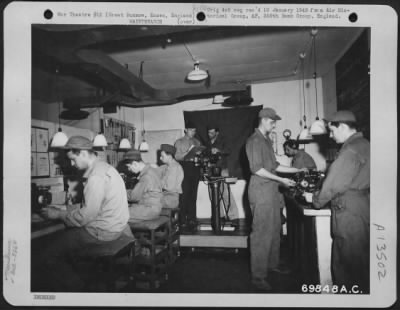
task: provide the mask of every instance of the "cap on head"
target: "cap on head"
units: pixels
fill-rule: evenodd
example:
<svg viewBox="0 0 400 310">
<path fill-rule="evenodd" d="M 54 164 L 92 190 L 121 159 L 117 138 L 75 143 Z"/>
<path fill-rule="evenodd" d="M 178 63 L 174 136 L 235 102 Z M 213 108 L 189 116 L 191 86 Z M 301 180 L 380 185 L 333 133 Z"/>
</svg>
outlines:
<svg viewBox="0 0 400 310">
<path fill-rule="evenodd" d="M 188 122 L 185 122 L 185 128 L 188 129 L 196 129 L 196 127 L 194 123 L 190 121 L 186 121 Z"/>
<path fill-rule="evenodd" d="M 64 149 L 69 150 L 67 149 L 86 150 L 90 150 L 93 148 L 93 144 L 88 138 L 81 136 L 73 136 L 69 138 L 66 144 L 63 148 Z"/>
<path fill-rule="evenodd" d="M 219 126 L 215 123 L 209 123 L 207 126 L 207 131 L 209 130 L 213 130 L 213 129 L 217 131 L 219 131 Z"/>
<path fill-rule="evenodd" d="M 269 118 L 276 121 L 277 120 L 281 120 L 281 117 L 277 114 L 275 110 L 271 108 L 264 108 L 258 112 L 260 113 L 258 114 L 259 118 Z"/>
<path fill-rule="evenodd" d="M 336 112 L 329 121 L 332 122 L 356 122 L 356 118 L 353 112 L 346 110 L 342 110 Z"/>
<path fill-rule="evenodd" d="M 170 154 L 175 155 L 176 151 L 176 148 L 174 146 L 167 144 L 161 144 L 160 149 L 160 150 Z"/>
<path fill-rule="evenodd" d="M 141 154 L 139 150 L 130 150 L 124 154 L 123 159 L 125 161 L 142 161 L 142 159 Z"/>
</svg>

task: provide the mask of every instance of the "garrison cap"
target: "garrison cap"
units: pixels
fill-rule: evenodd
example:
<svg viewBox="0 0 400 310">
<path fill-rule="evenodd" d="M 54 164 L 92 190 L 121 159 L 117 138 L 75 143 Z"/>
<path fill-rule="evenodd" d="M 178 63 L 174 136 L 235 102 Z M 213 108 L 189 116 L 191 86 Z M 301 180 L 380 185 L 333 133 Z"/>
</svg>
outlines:
<svg viewBox="0 0 400 310">
<path fill-rule="evenodd" d="M 281 120 L 281 117 L 277 114 L 275 110 L 271 108 L 262 108 L 264 109 L 260 110 L 258 116 L 261 118 L 269 118 L 276 121 L 277 120 Z"/>
<path fill-rule="evenodd" d="M 127 162 L 132 161 L 142 161 L 142 159 L 141 154 L 139 150 L 132 149 L 125 153 L 123 157 L 123 161 Z"/>
<path fill-rule="evenodd" d="M 160 150 L 170 154 L 175 155 L 176 151 L 176 148 L 173 146 L 169 144 L 161 144 Z"/>
<path fill-rule="evenodd" d="M 356 122 L 356 118 L 353 112 L 346 110 L 342 110 L 336 112 L 329 121 L 332 122 Z"/>
<path fill-rule="evenodd" d="M 90 150 L 93 148 L 93 144 L 88 138 L 81 136 L 73 136 L 69 138 L 65 146 L 61 148 L 68 150 L 72 149 L 81 150 Z"/>
</svg>

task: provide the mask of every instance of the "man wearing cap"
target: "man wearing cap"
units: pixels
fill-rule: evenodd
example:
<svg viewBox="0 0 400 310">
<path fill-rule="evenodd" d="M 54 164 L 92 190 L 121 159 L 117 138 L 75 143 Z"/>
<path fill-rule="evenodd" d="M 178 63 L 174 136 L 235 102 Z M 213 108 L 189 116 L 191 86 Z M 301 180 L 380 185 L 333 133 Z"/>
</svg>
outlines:
<svg viewBox="0 0 400 310">
<path fill-rule="evenodd" d="M 357 285 L 359 289 L 365 293 L 369 292 L 369 250 L 370 220 L 370 203 L 369 199 L 370 181 L 370 144 L 363 136 L 361 132 L 357 132 L 355 115 L 350 111 L 343 110 L 335 113 L 329 123 L 331 137 L 339 144 L 343 144 L 335 160 L 330 167 L 320 191 L 313 195 L 306 193 L 305 198 L 317 208 L 321 208 L 331 201 L 332 216 L 331 229 L 333 238 L 332 249 L 332 260 L 333 282 L 338 285 L 344 285 L 348 288 Z"/>
<path fill-rule="evenodd" d="M 71 284 L 71 288 L 78 289 L 82 284 L 79 279 L 69 267 L 60 268 L 60 261 L 54 261 L 54 257 L 65 259 L 66 255 L 85 248 L 89 245 L 100 245 L 117 239 L 123 234 L 134 238 L 128 225 L 129 214 L 125 186 L 122 178 L 116 169 L 107 163 L 98 159 L 96 154 L 92 149 L 92 142 L 87 138 L 80 136 L 72 136 L 64 148 L 72 166 L 83 172 L 84 187 L 83 192 L 83 200 L 80 207 L 70 207 L 65 210 L 52 207 L 45 208 L 42 213 L 46 218 L 63 220 L 66 226 L 70 228 L 57 235 L 50 247 L 43 252 L 49 263 L 48 271 L 58 276 L 58 283 Z"/>
<path fill-rule="evenodd" d="M 251 272 L 252 282 L 257 289 L 264 290 L 271 290 L 272 288 L 267 279 L 268 271 L 284 272 L 283 267 L 279 266 L 280 244 L 280 235 L 281 223 L 280 210 L 283 200 L 283 198 L 277 187 L 281 184 L 288 187 L 296 185 L 294 181 L 289 179 L 278 176 L 275 172 L 295 173 L 301 171 L 296 168 L 282 166 L 277 162 L 269 134 L 276 126 L 276 121 L 282 119 L 273 108 L 264 108 L 259 113 L 259 124 L 254 133 L 248 139 L 246 143 L 246 152 L 249 162 L 251 174 L 248 191 L 249 201 L 253 216 L 252 229 L 250 236 Z"/>
<path fill-rule="evenodd" d="M 177 208 L 179 204 L 179 195 L 182 194 L 182 183 L 184 176 L 183 168 L 181 166 L 175 159 L 176 150 L 174 146 L 167 144 L 162 144 L 160 148 L 160 160 L 164 163 L 158 169 L 160 173 L 161 177 L 162 190 L 163 192 L 162 203 L 163 207 L 172 208 Z"/>
<path fill-rule="evenodd" d="M 133 189 L 127 190 L 127 193 L 129 205 L 129 222 L 134 222 L 154 219 L 160 215 L 162 206 L 161 202 L 162 194 L 162 188 L 159 174 L 156 169 L 149 164 L 143 162 L 140 151 L 136 150 L 130 150 L 124 154 L 123 160 L 129 171 L 135 174 L 139 174 L 138 178 L 138 182 Z"/>
<path fill-rule="evenodd" d="M 196 132 L 196 128 L 194 124 L 188 121 L 185 125 L 185 134 L 182 138 L 178 139 L 175 143 L 176 152 L 175 157 L 182 167 L 184 172 L 184 178 L 182 184 L 182 194 L 180 197 L 180 223 L 182 227 L 188 226 L 186 227 L 193 231 L 197 226 L 196 213 L 197 194 L 200 177 L 200 168 L 195 166 L 191 150 L 195 147 L 199 147 L 201 144 L 199 140 L 195 138 Z"/>
</svg>

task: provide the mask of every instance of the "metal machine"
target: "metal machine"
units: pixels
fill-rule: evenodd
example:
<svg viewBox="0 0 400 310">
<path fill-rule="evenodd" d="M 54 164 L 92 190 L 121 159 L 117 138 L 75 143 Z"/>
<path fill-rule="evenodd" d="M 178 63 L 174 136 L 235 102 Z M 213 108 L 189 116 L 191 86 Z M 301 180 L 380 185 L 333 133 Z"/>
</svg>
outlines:
<svg viewBox="0 0 400 310">
<path fill-rule="evenodd" d="M 292 178 L 296 183 L 296 185 L 293 189 L 296 197 L 301 197 L 303 193 L 307 192 L 312 193 L 316 191 L 320 190 L 323 181 L 325 177 L 325 173 L 320 171 L 314 170 L 309 170 L 307 171 L 302 171 L 295 174 Z"/>
<path fill-rule="evenodd" d="M 34 183 L 31 183 L 31 204 L 32 212 L 37 213 L 39 213 L 41 209 L 49 205 L 52 201 L 52 195 L 50 191 L 50 186 L 39 186 Z"/>
</svg>

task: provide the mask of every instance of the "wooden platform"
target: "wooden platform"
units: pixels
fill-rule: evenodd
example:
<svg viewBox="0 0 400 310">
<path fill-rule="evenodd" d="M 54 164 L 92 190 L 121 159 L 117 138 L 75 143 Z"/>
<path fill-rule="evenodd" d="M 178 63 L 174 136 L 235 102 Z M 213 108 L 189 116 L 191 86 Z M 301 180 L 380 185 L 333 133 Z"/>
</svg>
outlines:
<svg viewBox="0 0 400 310">
<path fill-rule="evenodd" d="M 248 248 L 248 240 L 249 230 L 246 224 L 244 219 L 239 220 L 238 225 L 232 230 L 233 227 L 227 222 L 225 226 L 226 230 L 223 229 L 219 234 L 215 234 L 211 229 L 210 221 L 211 220 L 207 219 L 199 220 L 198 229 L 193 232 L 188 232 L 182 231 L 180 237 L 180 247 L 207 247 L 230 248 Z"/>
</svg>

